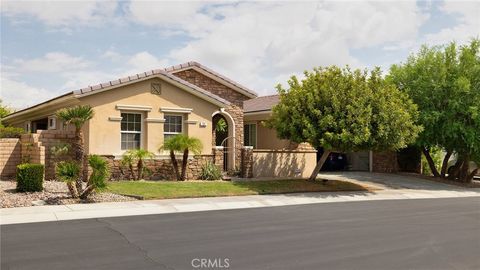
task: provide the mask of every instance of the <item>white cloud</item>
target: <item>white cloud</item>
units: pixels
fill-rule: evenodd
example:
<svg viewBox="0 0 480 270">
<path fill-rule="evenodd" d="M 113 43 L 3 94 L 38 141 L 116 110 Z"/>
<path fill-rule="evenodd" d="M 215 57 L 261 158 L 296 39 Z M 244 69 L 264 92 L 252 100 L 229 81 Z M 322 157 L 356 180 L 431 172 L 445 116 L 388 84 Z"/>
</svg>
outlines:
<svg viewBox="0 0 480 270">
<path fill-rule="evenodd" d="M 69 70 L 79 70 L 84 69 L 89 67 L 93 64 L 81 57 L 75 57 L 65 53 L 61 52 L 50 52 L 39 58 L 36 58 L 27 60 L 23 59 L 18 59 L 14 60 L 14 64 L 19 71 L 34 72 L 50 73 L 55 72 L 61 72 Z"/>
<path fill-rule="evenodd" d="M 257 91 L 263 94 L 274 92 L 273 87 L 279 81 L 272 81 L 273 78 L 289 77 L 281 74 L 291 74 L 320 65 L 343 65 L 348 64 L 358 67 L 365 66 L 351 54 L 351 49 L 371 47 L 390 42 L 413 42 L 418 36 L 418 29 L 428 16 L 422 13 L 415 2 L 382 3 L 378 2 L 300 2 L 243 2 L 231 5 L 203 6 L 204 13 L 212 16 L 211 20 L 198 19 L 198 8 L 188 10 L 189 14 L 185 14 L 173 21 L 194 39 L 185 46 L 175 49 L 170 53 L 170 57 L 176 62 L 196 60 L 219 70 L 242 83 L 255 86 Z M 195 25 L 203 30 L 199 35 L 190 24 Z"/>
<path fill-rule="evenodd" d="M 7 106 L 11 107 L 18 110 L 26 107 L 31 106 L 37 103 L 49 99 L 56 94 L 51 92 L 53 91 L 42 88 L 38 88 L 27 84 L 23 82 L 20 82 L 8 77 L 3 71 L 0 80 L 0 96 Z"/>
<path fill-rule="evenodd" d="M 64 27 L 68 26 L 91 25 L 100 23 L 113 17 L 117 6 L 116 1 L 95 1 L 91 0 L 83 1 L 35 1 L 2 0 L 1 7 L 2 16 L 7 16 L 14 20 L 20 20 L 31 17 L 35 18 L 49 26 Z"/>
<path fill-rule="evenodd" d="M 460 43 L 467 43 L 471 38 L 480 37 L 480 1 L 448 1 L 443 3 L 440 9 L 445 13 L 451 15 L 456 16 L 458 20 L 458 24 L 454 26 L 445 28 L 437 33 L 429 34 L 425 37 L 426 44 L 435 45 L 444 44 L 454 40 Z"/>
</svg>

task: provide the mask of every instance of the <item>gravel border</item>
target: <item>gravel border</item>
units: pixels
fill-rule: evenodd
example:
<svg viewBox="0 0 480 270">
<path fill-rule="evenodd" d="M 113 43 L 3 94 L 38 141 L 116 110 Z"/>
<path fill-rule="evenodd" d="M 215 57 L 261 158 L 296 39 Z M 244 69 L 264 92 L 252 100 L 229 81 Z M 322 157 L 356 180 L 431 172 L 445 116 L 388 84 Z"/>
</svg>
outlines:
<svg viewBox="0 0 480 270">
<path fill-rule="evenodd" d="M 0 183 L 0 204 L 1 208 L 5 208 L 22 207 L 38 205 L 60 205 L 67 204 L 86 203 L 109 202 L 115 202 L 134 201 L 138 199 L 128 196 L 124 196 L 108 192 L 93 193 L 87 200 L 74 199 L 70 197 L 65 183 L 56 181 L 44 181 L 44 190 L 40 192 L 16 192 L 16 181 L 8 181 L 2 180 Z"/>
</svg>

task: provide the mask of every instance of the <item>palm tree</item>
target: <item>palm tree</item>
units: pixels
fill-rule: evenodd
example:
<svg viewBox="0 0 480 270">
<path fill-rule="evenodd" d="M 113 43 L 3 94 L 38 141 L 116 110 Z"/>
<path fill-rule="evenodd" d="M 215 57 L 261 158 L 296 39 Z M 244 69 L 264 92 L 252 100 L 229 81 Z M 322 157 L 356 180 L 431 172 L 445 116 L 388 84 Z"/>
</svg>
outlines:
<svg viewBox="0 0 480 270">
<path fill-rule="evenodd" d="M 75 141 L 73 144 L 73 148 L 76 161 L 82 166 L 82 170 L 80 176 L 76 181 L 77 194 L 81 194 L 83 190 L 82 185 L 82 181 L 87 178 L 88 170 L 88 165 L 84 162 L 85 158 L 84 143 L 82 130 L 82 126 L 89 120 L 93 118 L 94 112 L 90 105 L 80 105 L 77 106 L 60 110 L 56 113 L 58 118 L 62 120 L 67 124 L 73 124 L 75 127 Z"/>
<path fill-rule="evenodd" d="M 154 157 L 154 154 L 144 149 L 131 149 L 133 150 L 129 150 L 123 155 L 122 159 L 122 163 L 124 164 L 128 164 L 129 167 L 133 178 L 137 180 L 143 179 L 144 171 L 144 160 L 146 159 L 150 159 Z M 136 160 L 137 162 L 137 177 L 135 177 L 133 170 L 133 164 Z"/>
<path fill-rule="evenodd" d="M 186 135 L 181 134 L 170 138 L 166 140 L 160 150 L 166 150 L 170 151 L 170 155 L 177 180 L 185 181 L 186 176 L 186 172 L 188 160 L 188 155 L 190 151 L 195 154 L 199 154 L 203 147 L 201 142 L 198 138 L 190 137 Z M 175 152 L 183 152 L 182 167 L 181 174 L 178 168 L 178 164 L 175 156 Z"/>
</svg>

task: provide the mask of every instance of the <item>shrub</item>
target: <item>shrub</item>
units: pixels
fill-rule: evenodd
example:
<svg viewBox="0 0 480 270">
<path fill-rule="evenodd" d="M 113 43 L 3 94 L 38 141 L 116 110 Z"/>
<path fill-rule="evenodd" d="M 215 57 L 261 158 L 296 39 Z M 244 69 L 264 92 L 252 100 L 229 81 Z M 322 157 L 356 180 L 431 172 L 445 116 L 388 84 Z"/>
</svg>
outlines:
<svg viewBox="0 0 480 270">
<path fill-rule="evenodd" d="M 56 164 L 56 175 L 58 178 L 66 183 L 70 193 L 73 198 L 77 198 L 79 194 L 74 184 L 80 176 L 80 172 L 81 170 L 80 166 L 77 162 L 73 161 L 63 161 Z"/>
<path fill-rule="evenodd" d="M 43 190 L 44 166 L 45 165 L 39 164 L 35 164 L 28 163 L 24 164 L 17 165 L 17 172 L 16 176 L 17 184 L 16 190 L 22 192 L 34 192 Z"/>
<path fill-rule="evenodd" d="M 205 180 L 217 180 L 221 179 L 221 172 L 219 168 L 216 165 L 211 162 L 207 162 L 206 164 L 202 166 L 200 175 L 200 179 Z"/>
<path fill-rule="evenodd" d="M 80 166 L 74 161 L 62 161 L 57 164 L 56 169 L 56 174 L 59 179 L 63 181 L 68 183 L 76 181 L 76 180 L 80 175 Z"/>
<path fill-rule="evenodd" d="M 89 166 L 92 168 L 92 173 L 90 176 L 89 180 L 89 184 L 93 185 L 95 189 L 96 188 L 102 188 L 106 187 L 106 180 L 108 179 L 109 175 L 109 170 L 107 161 L 103 158 L 97 155 L 90 155 L 88 159 Z"/>
<path fill-rule="evenodd" d="M 0 138 L 20 138 L 21 135 L 25 133 L 24 129 L 23 128 L 11 127 L 0 127 Z"/>
</svg>

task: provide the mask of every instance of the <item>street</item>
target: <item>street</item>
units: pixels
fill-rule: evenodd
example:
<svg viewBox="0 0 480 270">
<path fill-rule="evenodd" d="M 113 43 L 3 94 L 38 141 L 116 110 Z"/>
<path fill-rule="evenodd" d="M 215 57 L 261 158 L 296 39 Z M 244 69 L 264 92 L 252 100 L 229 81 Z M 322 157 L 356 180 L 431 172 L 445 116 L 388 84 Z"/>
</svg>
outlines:
<svg viewBox="0 0 480 270">
<path fill-rule="evenodd" d="M 330 203 L 246 209 L 153 215 L 8 225 L 1 226 L 1 269 L 480 269 L 480 196 L 469 198 L 395 200 Z"/>
</svg>

